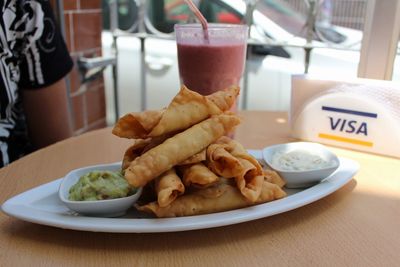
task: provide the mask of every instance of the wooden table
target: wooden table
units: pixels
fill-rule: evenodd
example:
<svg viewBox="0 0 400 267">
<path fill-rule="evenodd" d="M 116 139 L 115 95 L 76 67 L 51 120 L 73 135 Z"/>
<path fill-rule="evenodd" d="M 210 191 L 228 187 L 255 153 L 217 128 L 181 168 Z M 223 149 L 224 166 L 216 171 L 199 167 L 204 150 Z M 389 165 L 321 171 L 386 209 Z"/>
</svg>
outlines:
<svg viewBox="0 0 400 267">
<path fill-rule="evenodd" d="M 39 225 L 18 220 L 0 213 L 0 266 L 7 266 L 200 266 L 400 266 L 400 161 L 396 159 L 340 149 L 331 148 L 338 155 L 356 160 L 360 163 L 361 169 L 354 179 L 334 193 L 316 202 L 289 212 L 258 220 L 224 227 L 183 232 L 150 234 L 119 234 L 86 232 L 61 229 Z M 66 140 L 36 152 L 0 170 L 0 199 L 1 203 L 12 196 L 63 176 L 71 169 L 92 164 L 119 161 L 129 141 L 112 136 L 109 128 L 92 132 Z M 290 137 L 286 113 L 246 111 L 241 113 L 244 119 L 236 134 L 237 139 L 247 148 L 258 149 L 271 144 L 292 141 Z"/>
</svg>

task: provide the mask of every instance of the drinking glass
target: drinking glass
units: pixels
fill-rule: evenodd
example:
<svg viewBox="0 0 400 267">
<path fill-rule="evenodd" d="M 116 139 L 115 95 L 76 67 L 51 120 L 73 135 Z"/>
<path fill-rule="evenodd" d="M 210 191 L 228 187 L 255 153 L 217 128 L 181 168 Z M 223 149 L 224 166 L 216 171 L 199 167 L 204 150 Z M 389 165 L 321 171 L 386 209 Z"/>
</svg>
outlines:
<svg viewBox="0 0 400 267">
<path fill-rule="evenodd" d="M 217 91 L 233 85 L 238 85 L 243 74 L 244 69 L 247 45 L 248 29 L 247 25 L 225 24 L 208 24 L 208 38 L 206 38 L 201 24 L 176 24 L 175 29 L 177 44 L 179 72 L 181 83 L 190 89 L 204 95 L 208 95 Z"/>
</svg>

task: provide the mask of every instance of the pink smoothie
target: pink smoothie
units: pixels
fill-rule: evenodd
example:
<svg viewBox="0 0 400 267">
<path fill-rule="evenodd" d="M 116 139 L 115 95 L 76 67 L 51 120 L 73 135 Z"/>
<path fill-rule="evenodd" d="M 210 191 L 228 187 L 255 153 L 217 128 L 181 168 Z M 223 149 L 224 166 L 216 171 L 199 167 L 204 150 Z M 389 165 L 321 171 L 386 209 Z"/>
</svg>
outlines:
<svg viewBox="0 0 400 267">
<path fill-rule="evenodd" d="M 190 89 L 198 92 L 204 95 L 207 95 L 219 90 L 223 89 L 231 85 L 238 85 L 241 77 L 243 73 L 244 67 L 246 48 L 245 44 L 178 44 L 178 56 L 179 70 L 182 82 L 185 85 Z"/>
</svg>

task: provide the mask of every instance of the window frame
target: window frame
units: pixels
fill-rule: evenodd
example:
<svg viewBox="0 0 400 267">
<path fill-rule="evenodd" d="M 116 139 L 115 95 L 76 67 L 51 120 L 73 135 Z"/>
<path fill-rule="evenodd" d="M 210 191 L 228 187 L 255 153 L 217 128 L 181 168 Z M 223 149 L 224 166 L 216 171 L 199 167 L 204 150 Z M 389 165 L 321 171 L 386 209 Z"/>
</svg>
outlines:
<svg viewBox="0 0 400 267">
<path fill-rule="evenodd" d="M 395 59 L 399 40 L 400 30 L 400 0 L 387 0 L 383 1 L 373 0 L 368 0 L 366 16 L 358 70 L 358 77 L 361 78 L 392 80 Z"/>
</svg>

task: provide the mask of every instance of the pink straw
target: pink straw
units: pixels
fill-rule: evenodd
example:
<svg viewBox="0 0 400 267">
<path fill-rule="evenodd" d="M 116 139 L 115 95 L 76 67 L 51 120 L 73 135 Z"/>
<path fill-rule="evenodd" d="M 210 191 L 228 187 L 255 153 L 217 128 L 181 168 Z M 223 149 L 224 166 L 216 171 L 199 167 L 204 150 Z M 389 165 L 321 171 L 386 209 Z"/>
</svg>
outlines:
<svg viewBox="0 0 400 267">
<path fill-rule="evenodd" d="M 186 2 L 190 9 L 199 20 L 202 26 L 204 32 L 204 36 L 207 41 L 209 40 L 208 31 L 208 23 L 207 21 L 200 11 L 193 2 L 192 0 L 183 0 Z"/>
</svg>

